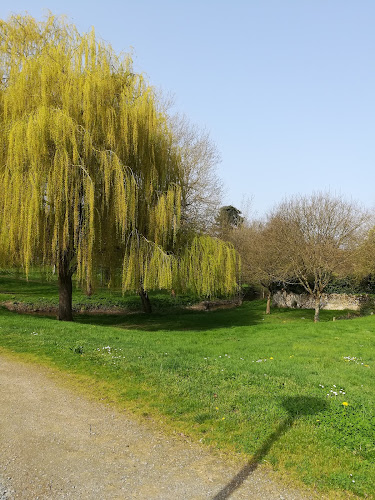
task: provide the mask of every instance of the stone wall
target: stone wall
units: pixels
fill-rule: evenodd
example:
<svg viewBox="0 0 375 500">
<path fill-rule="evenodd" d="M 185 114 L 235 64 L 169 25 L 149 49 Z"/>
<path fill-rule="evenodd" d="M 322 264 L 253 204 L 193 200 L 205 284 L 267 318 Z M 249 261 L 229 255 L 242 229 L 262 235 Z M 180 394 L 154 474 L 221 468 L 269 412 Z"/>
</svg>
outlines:
<svg viewBox="0 0 375 500">
<path fill-rule="evenodd" d="M 320 301 L 321 309 L 332 310 L 343 310 L 347 309 L 352 310 L 359 310 L 361 306 L 367 299 L 367 295 L 330 294 L 323 294 Z M 278 291 L 273 295 L 272 304 L 277 307 L 288 308 L 293 308 L 314 309 L 315 307 L 314 299 L 308 294 L 299 294 L 283 291 Z"/>
</svg>

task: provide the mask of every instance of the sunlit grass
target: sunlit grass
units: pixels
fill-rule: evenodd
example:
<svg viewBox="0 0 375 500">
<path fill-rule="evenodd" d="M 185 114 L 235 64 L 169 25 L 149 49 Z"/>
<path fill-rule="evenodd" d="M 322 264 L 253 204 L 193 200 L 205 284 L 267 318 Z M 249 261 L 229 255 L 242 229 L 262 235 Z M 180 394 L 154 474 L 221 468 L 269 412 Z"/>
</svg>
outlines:
<svg viewBox="0 0 375 500">
<path fill-rule="evenodd" d="M 169 427 L 189 435 L 203 443 L 253 456 L 271 466 L 324 491 L 346 491 L 369 498 L 375 490 L 375 351 L 374 334 L 375 320 L 374 316 L 333 322 L 331 318 L 339 313 L 323 311 L 321 324 L 312 323 L 313 311 L 274 310 L 272 316 L 264 316 L 264 302 L 251 302 L 237 309 L 195 313 L 181 310 L 177 314 L 159 313 L 149 317 L 139 314 L 117 316 L 79 315 L 74 324 L 61 323 L 53 319 L 12 313 L 2 309 L 0 324 L 0 345 L 10 351 L 32 355 L 41 362 L 75 374 L 84 389 L 118 405 L 163 421 Z"/>
</svg>

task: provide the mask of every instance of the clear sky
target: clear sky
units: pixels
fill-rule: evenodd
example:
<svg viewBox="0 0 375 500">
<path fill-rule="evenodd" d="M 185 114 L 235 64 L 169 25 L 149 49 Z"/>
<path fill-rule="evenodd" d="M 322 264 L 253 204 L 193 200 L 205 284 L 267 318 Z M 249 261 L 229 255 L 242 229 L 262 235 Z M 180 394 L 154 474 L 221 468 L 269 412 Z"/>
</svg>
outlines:
<svg viewBox="0 0 375 500">
<path fill-rule="evenodd" d="M 243 197 L 253 198 L 252 209 L 261 215 L 286 196 L 324 190 L 358 201 L 368 207 L 375 207 L 375 0 L 124 0 L 120 1 L 54 0 L 3 0 L 0 5 L 0 18 L 6 19 L 10 13 L 27 12 L 40 20 L 48 8 L 55 14 L 66 14 L 82 32 L 93 26 L 99 36 L 112 44 L 116 51 L 134 50 L 135 69 L 147 74 L 152 84 L 175 96 L 175 108 L 209 131 L 222 156 L 219 172 L 227 190 L 224 202 L 240 208 Z"/>
</svg>

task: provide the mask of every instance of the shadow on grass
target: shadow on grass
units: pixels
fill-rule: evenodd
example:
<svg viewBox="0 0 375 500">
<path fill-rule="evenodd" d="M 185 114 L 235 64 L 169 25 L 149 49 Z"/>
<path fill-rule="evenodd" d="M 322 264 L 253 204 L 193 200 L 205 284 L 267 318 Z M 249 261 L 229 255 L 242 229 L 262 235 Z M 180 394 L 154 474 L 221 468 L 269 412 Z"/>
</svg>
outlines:
<svg viewBox="0 0 375 500">
<path fill-rule="evenodd" d="M 271 328 L 282 323 L 289 323 L 299 321 L 305 321 L 307 325 L 312 324 L 314 311 L 308 310 L 272 309 L 272 315 L 265 317 L 265 300 L 257 300 L 249 302 L 244 302 L 241 306 L 233 308 L 204 311 L 191 311 L 178 306 L 157 310 L 149 315 L 138 312 L 131 312 L 127 314 L 97 314 L 85 313 L 74 316 L 74 320 L 79 323 L 103 326 L 114 326 L 126 329 L 148 331 L 164 330 L 169 331 L 201 331 L 224 328 L 249 326 L 264 323 L 264 319 Z M 332 316 L 337 313 L 334 311 L 321 311 L 321 322 L 332 321 Z"/>
<path fill-rule="evenodd" d="M 283 407 L 287 410 L 288 415 L 281 423 L 278 427 L 268 438 L 261 447 L 257 449 L 252 458 L 238 473 L 224 488 L 213 497 L 213 500 L 225 500 L 229 498 L 257 468 L 263 459 L 269 452 L 275 443 L 279 440 L 281 436 L 287 432 L 292 425 L 294 421 L 305 416 L 317 414 L 327 409 L 328 405 L 326 401 L 315 397 L 298 396 L 283 398 L 282 403 Z"/>
<path fill-rule="evenodd" d="M 165 331 L 205 331 L 214 329 L 249 326 L 261 323 L 264 316 L 264 309 L 263 304 L 257 304 L 257 307 L 245 305 L 232 309 L 219 310 L 213 311 L 191 311 L 181 308 L 176 307 L 165 311 L 153 313 L 149 315 L 140 312 L 116 313 L 102 313 L 98 311 L 97 313 L 74 313 L 74 322 L 80 324 L 92 325 L 104 327 L 114 327 L 131 330 L 136 330 L 148 332 Z M 21 314 L 24 316 L 37 317 L 53 321 L 56 321 L 56 311 L 47 313 L 41 308 L 39 312 L 23 311 L 9 311 L 5 307 L 1 307 L 1 315 L 8 314 L 14 315 Z"/>
<path fill-rule="evenodd" d="M 130 329 L 148 331 L 157 331 L 161 330 L 174 331 L 202 331 L 227 327 L 246 326 L 254 325 L 262 321 L 264 314 L 264 307 L 255 307 L 240 306 L 239 308 L 211 311 L 189 311 L 182 309 L 176 309 L 164 312 L 156 312 L 149 315 L 138 313 L 133 313 L 125 315 L 103 314 L 85 314 L 75 315 L 74 320 L 78 323 L 89 324 L 101 326 L 114 326 L 126 329 Z"/>
</svg>

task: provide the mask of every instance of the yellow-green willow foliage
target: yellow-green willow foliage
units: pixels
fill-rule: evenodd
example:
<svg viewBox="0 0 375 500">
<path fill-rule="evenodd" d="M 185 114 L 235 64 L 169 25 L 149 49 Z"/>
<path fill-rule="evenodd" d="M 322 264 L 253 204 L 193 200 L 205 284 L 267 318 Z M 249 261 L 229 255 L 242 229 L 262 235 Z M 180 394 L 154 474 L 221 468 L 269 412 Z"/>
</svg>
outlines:
<svg viewBox="0 0 375 500">
<path fill-rule="evenodd" d="M 21 265 L 27 270 L 32 261 L 58 264 L 62 254 L 67 252 L 75 256 L 78 274 L 82 281 L 90 282 L 92 277 L 92 262 L 102 255 L 107 259 L 133 234 L 138 232 L 162 245 L 167 245 L 179 228 L 180 191 L 175 182 L 178 178 L 179 154 L 172 146 L 172 137 L 163 114 L 158 112 L 153 91 L 141 75 L 134 75 L 129 57 L 118 58 L 108 45 L 96 40 L 94 32 L 80 36 L 75 28 L 51 16 L 42 24 L 30 17 L 14 16 L 7 22 L 0 21 L 1 112 L 0 191 L 1 224 L 0 241 L 12 263 Z"/>
<path fill-rule="evenodd" d="M 125 253 L 123 265 L 123 273 L 122 282 L 124 291 L 129 290 L 137 290 L 141 283 L 144 290 L 155 288 L 155 283 L 158 283 L 159 287 L 165 289 L 172 289 L 172 274 L 176 263 L 176 259 L 166 253 L 157 245 L 138 234 L 136 234 L 129 239 L 129 247 Z"/>
<path fill-rule="evenodd" d="M 173 252 L 180 225 L 181 201 L 181 157 L 168 124 L 167 117 L 160 111 L 152 88 L 142 76 L 133 72 L 131 57 L 118 57 L 109 45 L 97 39 L 93 30 L 86 34 L 79 34 L 74 26 L 51 15 L 42 23 L 29 16 L 13 16 L 0 24 L 0 256 L 3 265 L 22 266 L 27 272 L 32 263 L 69 267 L 69 272 L 77 271 L 80 282 L 90 288 L 95 268 L 113 266 L 122 261 L 123 289 L 169 288 L 172 283 L 172 274 L 177 268 L 191 274 L 184 280 L 190 287 L 197 278 L 196 290 L 205 294 L 217 289 L 228 290 L 234 285 L 234 259 L 232 250 L 214 240 L 204 243 L 210 246 L 209 254 L 218 253 L 212 277 L 210 266 L 198 261 L 198 243 L 193 244 L 189 265 L 177 262 L 168 252 Z M 221 263 L 226 266 L 225 284 L 218 285 L 216 280 L 222 278 L 218 267 Z"/>
<path fill-rule="evenodd" d="M 237 287 L 238 278 L 240 274 L 240 262 L 239 257 L 232 245 L 221 240 L 207 236 L 196 236 L 190 245 L 186 247 L 184 255 L 179 264 L 179 282 L 182 283 L 184 288 L 191 290 L 199 296 L 216 296 L 233 294 Z"/>
</svg>

